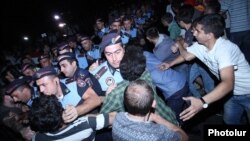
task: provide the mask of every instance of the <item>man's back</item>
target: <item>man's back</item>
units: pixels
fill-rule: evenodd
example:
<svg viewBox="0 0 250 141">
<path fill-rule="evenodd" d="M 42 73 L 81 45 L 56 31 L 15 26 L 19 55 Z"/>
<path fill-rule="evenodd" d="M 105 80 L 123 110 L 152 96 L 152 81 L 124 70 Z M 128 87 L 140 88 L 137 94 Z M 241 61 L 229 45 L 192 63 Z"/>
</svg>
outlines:
<svg viewBox="0 0 250 141">
<path fill-rule="evenodd" d="M 165 141 L 167 140 L 176 141 L 180 140 L 180 136 L 176 133 L 168 129 L 162 125 L 153 123 L 148 121 L 138 121 L 129 117 L 127 113 L 122 112 L 122 113 L 117 114 L 113 123 L 112 132 L 113 140 L 116 141 L 136 141 L 134 140 L 141 141 Z"/>
</svg>

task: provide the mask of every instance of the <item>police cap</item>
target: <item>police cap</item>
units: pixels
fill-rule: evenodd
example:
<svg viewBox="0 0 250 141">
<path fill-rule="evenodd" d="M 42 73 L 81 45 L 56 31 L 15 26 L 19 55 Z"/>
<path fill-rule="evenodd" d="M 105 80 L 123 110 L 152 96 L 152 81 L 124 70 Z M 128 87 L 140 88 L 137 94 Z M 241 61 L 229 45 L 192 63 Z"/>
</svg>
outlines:
<svg viewBox="0 0 250 141">
<path fill-rule="evenodd" d="M 49 59 L 50 57 L 50 55 L 48 54 L 44 54 L 38 57 L 38 61 L 41 61 L 43 59 Z"/>
<path fill-rule="evenodd" d="M 11 93 L 15 91 L 15 90 L 21 86 L 26 85 L 28 85 L 29 81 L 30 83 L 32 79 L 31 77 L 21 77 L 23 78 L 16 79 L 9 84 L 6 89 L 6 94 L 11 95 Z"/>
<path fill-rule="evenodd" d="M 118 34 L 117 30 L 114 30 L 110 31 L 107 35 L 103 36 L 102 41 L 99 46 L 100 46 L 102 52 L 103 50 L 104 52 L 105 47 L 109 46 L 110 45 L 119 44 L 117 43 L 122 43 L 121 37 L 120 34 Z"/>
<path fill-rule="evenodd" d="M 67 59 L 68 60 L 76 60 L 75 55 L 74 53 L 70 52 L 65 52 L 67 53 L 60 54 L 57 58 L 58 63 L 60 63 L 62 61 Z"/>
<path fill-rule="evenodd" d="M 34 80 L 37 80 L 45 76 L 52 75 L 57 75 L 57 71 L 55 70 L 53 66 L 50 66 L 42 68 L 37 71 L 36 72 L 33 77 Z"/>
</svg>

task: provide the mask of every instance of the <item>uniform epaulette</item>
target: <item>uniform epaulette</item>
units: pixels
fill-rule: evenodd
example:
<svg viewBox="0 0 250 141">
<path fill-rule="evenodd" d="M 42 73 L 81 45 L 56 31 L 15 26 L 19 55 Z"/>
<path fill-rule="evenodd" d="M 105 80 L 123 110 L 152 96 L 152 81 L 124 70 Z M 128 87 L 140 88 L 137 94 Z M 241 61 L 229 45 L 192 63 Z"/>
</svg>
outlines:
<svg viewBox="0 0 250 141">
<path fill-rule="evenodd" d="M 109 69 L 105 66 L 103 66 L 95 75 L 95 76 L 97 80 L 101 78 L 101 76 Z"/>
</svg>

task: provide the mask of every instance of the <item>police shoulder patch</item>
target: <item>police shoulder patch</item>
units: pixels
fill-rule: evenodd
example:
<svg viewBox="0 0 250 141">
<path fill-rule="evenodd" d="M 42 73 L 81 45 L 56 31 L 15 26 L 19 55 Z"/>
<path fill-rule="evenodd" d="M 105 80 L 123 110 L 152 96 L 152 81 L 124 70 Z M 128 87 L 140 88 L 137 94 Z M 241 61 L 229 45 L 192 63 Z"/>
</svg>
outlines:
<svg viewBox="0 0 250 141">
<path fill-rule="evenodd" d="M 85 87 L 86 85 L 86 83 L 83 79 L 79 78 L 78 78 L 76 82 L 79 87 Z"/>
</svg>

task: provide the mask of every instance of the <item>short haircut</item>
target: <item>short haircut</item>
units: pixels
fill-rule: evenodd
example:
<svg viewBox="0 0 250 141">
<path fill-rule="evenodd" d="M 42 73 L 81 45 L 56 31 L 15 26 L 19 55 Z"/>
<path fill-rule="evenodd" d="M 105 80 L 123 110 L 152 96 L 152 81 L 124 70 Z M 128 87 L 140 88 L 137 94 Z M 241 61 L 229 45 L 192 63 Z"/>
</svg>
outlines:
<svg viewBox="0 0 250 141">
<path fill-rule="evenodd" d="M 212 1 L 208 1 L 206 4 L 206 8 L 205 6 L 207 12 L 208 9 L 210 11 L 208 12 L 212 12 L 209 14 L 216 13 L 218 14 L 220 12 L 221 8 L 220 2 L 217 0 L 210 0 Z"/>
<path fill-rule="evenodd" d="M 198 24 L 202 25 L 202 29 L 206 34 L 209 33 L 213 33 L 215 38 L 217 39 L 218 38 L 224 34 L 225 22 L 224 18 L 221 15 L 217 14 L 209 14 L 202 16 L 198 18 L 194 21 L 192 26 L 193 26 L 194 29 Z"/>
<path fill-rule="evenodd" d="M 144 116 L 148 113 L 150 112 L 154 98 L 153 94 L 153 90 L 151 86 L 144 80 L 141 80 L 139 79 L 131 82 L 130 83 L 125 90 L 124 95 L 124 102 L 127 112 L 133 115 Z"/>
<path fill-rule="evenodd" d="M 154 39 L 159 37 L 159 32 L 157 28 L 156 27 L 153 27 L 149 28 L 146 32 L 146 37 L 151 38 L 149 39 Z"/>
<path fill-rule="evenodd" d="M 165 21 L 170 24 L 173 20 L 173 15 L 171 13 L 167 12 L 166 14 L 161 17 L 161 20 Z"/>
<path fill-rule="evenodd" d="M 52 132 L 56 131 L 62 127 L 63 123 L 64 122 L 62 118 L 63 110 L 62 104 L 60 103 L 55 95 L 51 95 L 49 96 L 45 95 L 41 95 L 40 97 L 34 99 L 30 111 L 29 116 L 30 126 L 33 131 L 38 131 L 42 133 L 48 132 Z"/>
<path fill-rule="evenodd" d="M 122 60 L 121 59 L 120 67 L 120 71 L 122 76 L 124 80 L 132 81 L 137 79 L 142 75 L 145 70 L 146 66 L 146 58 L 144 57 L 142 48 L 138 46 L 130 45 L 126 47 L 126 50 Z"/>
<path fill-rule="evenodd" d="M 188 4 L 184 5 L 180 8 L 179 14 L 178 12 L 175 18 L 176 21 L 178 22 L 182 21 L 186 24 L 192 23 L 194 13 L 194 9 L 193 6 L 192 6 Z"/>
</svg>

